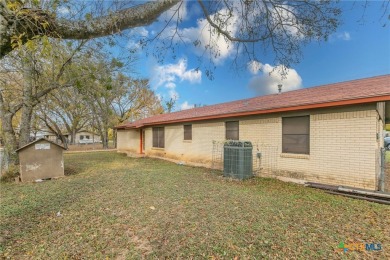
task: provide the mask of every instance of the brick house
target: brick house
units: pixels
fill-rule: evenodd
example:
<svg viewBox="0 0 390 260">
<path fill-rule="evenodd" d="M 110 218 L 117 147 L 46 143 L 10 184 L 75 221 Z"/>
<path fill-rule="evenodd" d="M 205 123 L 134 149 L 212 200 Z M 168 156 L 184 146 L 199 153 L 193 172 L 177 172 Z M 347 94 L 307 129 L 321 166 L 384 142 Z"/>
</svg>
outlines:
<svg viewBox="0 0 390 260">
<path fill-rule="evenodd" d="M 213 142 L 230 139 L 247 140 L 253 143 L 255 152 L 266 147 L 274 147 L 276 152 L 266 154 L 268 157 L 259 173 L 260 176 L 280 176 L 325 184 L 349 186 L 374 190 L 378 189 L 378 177 L 380 172 L 379 159 L 380 150 L 383 146 L 384 127 L 386 119 L 390 114 L 390 75 L 374 77 L 258 97 L 202 107 L 171 113 L 159 115 L 117 126 L 117 148 L 119 152 L 137 153 L 179 160 L 189 164 L 194 163 L 210 167 L 212 162 Z M 271 160 L 273 165 L 269 171 L 264 171 Z"/>
</svg>

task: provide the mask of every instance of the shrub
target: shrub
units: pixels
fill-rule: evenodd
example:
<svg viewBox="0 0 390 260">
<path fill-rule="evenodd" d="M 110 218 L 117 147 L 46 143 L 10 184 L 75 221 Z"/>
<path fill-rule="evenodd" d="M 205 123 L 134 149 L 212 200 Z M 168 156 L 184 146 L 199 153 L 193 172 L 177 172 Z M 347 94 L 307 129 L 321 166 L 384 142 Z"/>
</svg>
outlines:
<svg viewBox="0 0 390 260">
<path fill-rule="evenodd" d="M 5 171 L 2 175 L 0 179 L 0 181 L 5 182 L 10 182 L 14 181 L 16 177 L 20 176 L 19 170 L 19 166 L 17 165 L 10 165 L 7 171 Z"/>
</svg>

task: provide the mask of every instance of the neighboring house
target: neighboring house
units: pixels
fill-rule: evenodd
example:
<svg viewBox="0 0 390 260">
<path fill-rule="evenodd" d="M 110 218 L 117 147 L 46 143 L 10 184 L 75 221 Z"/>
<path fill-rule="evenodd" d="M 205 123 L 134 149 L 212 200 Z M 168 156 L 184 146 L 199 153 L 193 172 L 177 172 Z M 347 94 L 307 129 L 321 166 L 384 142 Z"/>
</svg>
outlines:
<svg viewBox="0 0 390 260">
<path fill-rule="evenodd" d="M 97 143 L 101 142 L 101 138 L 100 136 L 88 131 L 80 131 L 82 132 L 78 132 L 75 137 L 75 143 L 78 144 L 88 144 Z"/>
<path fill-rule="evenodd" d="M 75 134 L 75 144 L 89 144 L 102 142 L 100 136 L 88 131 L 82 131 Z M 53 142 L 60 142 L 60 140 L 55 134 L 49 133 L 45 133 L 39 136 L 40 139 L 42 137 Z M 68 140 L 69 143 L 71 139 L 70 134 L 66 133 L 67 134 L 64 134 L 65 139 Z"/>
<path fill-rule="evenodd" d="M 200 163 L 206 166 L 212 166 L 213 141 L 222 141 L 228 139 L 247 140 L 253 142 L 255 156 L 258 148 L 261 152 L 264 147 L 275 147 L 275 153 L 269 154 L 267 160 L 264 160 L 259 176 L 281 176 L 326 184 L 350 186 L 374 190 L 378 189 L 378 178 L 380 172 L 379 159 L 380 151 L 383 146 L 383 135 L 385 120 L 390 114 L 390 75 L 374 77 L 333 84 L 225 103 L 154 116 L 149 118 L 117 126 L 117 150 L 169 158 L 191 163 Z M 270 167 L 267 162 L 272 161 L 274 165 L 270 171 L 265 171 Z"/>
</svg>

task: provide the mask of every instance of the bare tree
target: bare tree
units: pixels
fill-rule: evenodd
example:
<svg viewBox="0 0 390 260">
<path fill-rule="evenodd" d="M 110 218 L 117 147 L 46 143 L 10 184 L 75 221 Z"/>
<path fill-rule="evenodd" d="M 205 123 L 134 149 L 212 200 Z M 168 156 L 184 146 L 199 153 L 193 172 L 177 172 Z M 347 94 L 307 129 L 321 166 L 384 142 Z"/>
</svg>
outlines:
<svg viewBox="0 0 390 260">
<path fill-rule="evenodd" d="M 340 18 L 340 10 L 336 5 L 336 1 L 326 0 L 321 1 L 301 0 L 290 1 L 272 0 L 223 0 L 207 1 L 197 0 L 204 17 L 204 31 L 211 36 L 206 39 L 190 39 L 192 44 L 204 46 L 204 51 L 211 57 L 218 57 L 221 53 L 214 39 L 222 37 L 228 44 L 236 46 L 240 53 L 236 57 L 235 63 L 239 64 L 242 58 L 251 60 L 258 59 L 258 54 L 265 50 L 272 50 L 276 57 L 276 62 L 288 66 L 300 59 L 300 46 L 312 40 L 326 39 L 337 28 Z M 89 1 L 89 7 L 85 8 L 86 1 L 70 1 L 70 5 L 60 1 L 45 1 L 45 5 L 33 5 L 21 0 L 10 1 L 0 0 L 1 9 L 0 14 L 1 20 L 0 57 L 3 57 L 14 48 L 24 44 L 38 36 L 45 36 L 66 39 L 87 39 L 122 33 L 127 29 L 135 28 L 148 25 L 156 21 L 161 14 L 172 8 L 173 12 L 164 20 L 160 33 L 145 41 L 153 40 L 161 43 L 153 52 L 159 54 L 161 59 L 164 55 L 164 50 L 171 49 L 176 41 L 189 42 L 182 34 L 180 27 L 181 18 L 179 6 L 184 2 L 176 0 L 168 0 L 152 1 L 141 4 L 131 1 L 112 1 L 107 4 L 103 4 L 99 1 L 95 1 L 93 6 Z M 73 13 L 66 15 L 59 14 L 59 7 L 66 7 Z"/>
<path fill-rule="evenodd" d="M 165 106 L 165 112 L 167 113 L 171 113 L 173 110 L 174 109 L 177 98 L 175 98 L 171 97 L 170 99 L 164 102 Z"/>
<path fill-rule="evenodd" d="M 75 55 L 84 44 L 84 40 L 73 46 L 68 45 L 61 53 L 60 45 L 57 45 L 54 51 L 50 44 L 42 45 L 35 44 L 29 46 L 25 46 L 0 61 L 0 72 L 3 77 L 0 83 L 0 115 L 3 129 L 2 130 L 6 147 L 10 153 L 29 142 L 31 129 L 31 122 L 34 110 L 44 96 L 56 89 L 72 86 L 75 78 L 69 77 L 70 81 L 62 81 L 65 70 L 70 64 Z M 12 123 L 16 113 L 20 113 L 21 117 L 19 127 L 19 140 L 16 139 L 16 133 L 13 127 Z"/>
<path fill-rule="evenodd" d="M 38 115 L 40 119 L 52 133 L 56 134 L 57 138 L 61 140 L 63 144 L 69 143 L 74 145 L 76 134 L 90 124 L 91 115 L 83 96 L 77 88 L 67 88 L 60 91 L 54 91 L 47 95 L 40 105 L 36 114 Z M 64 137 L 65 131 L 69 135 L 70 139 L 69 141 Z"/>
<path fill-rule="evenodd" d="M 133 79 L 122 74 L 115 75 L 110 73 L 110 67 L 103 62 L 96 67 L 106 67 L 106 73 L 101 72 L 99 76 L 89 84 L 94 84 L 94 88 L 87 87 L 83 88 L 83 95 L 86 99 L 92 116 L 90 121 L 93 127 L 101 136 L 103 148 L 108 148 L 109 134 L 109 130 L 115 126 L 125 121 L 141 119 L 156 114 L 161 114 L 163 111 L 160 101 L 152 90 L 150 89 L 148 80 L 144 79 Z M 100 68 L 99 70 L 104 71 Z M 115 133 L 114 138 L 115 141 Z"/>
<path fill-rule="evenodd" d="M 116 120 L 116 124 L 119 124 L 129 120 L 131 121 L 141 119 L 153 115 L 162 113 L 163 109 L 159 100 L 155 94 L 150 88 L 148 79 L 133 79 L 122 74 L 120 74 L 115 77 L 113 84 L 114 85 L 111 91 L 113 96 L 111 107 L 114 112 Z"/>
</svg>

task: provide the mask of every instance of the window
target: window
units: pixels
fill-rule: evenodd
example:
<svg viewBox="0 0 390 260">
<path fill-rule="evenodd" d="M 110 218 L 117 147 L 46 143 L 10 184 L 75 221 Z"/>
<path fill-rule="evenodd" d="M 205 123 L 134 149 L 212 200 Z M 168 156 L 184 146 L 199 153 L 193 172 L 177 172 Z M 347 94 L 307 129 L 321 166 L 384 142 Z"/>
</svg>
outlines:
<svg viewBox="0 0 390 260">
<path fill-rule="evenodd" d="M 90 136 L 88 135 L 85 136 L 86 139 L 90 139 Z"/>
<path fill-rule="evenodd" d="M 310 116 L 300 116 L 298 117 L 290 117 L 282 118 L 282 152 L 284 153 L 307 154 L 309 154 L 310 150 Z"/>
<path fill-rule="evenodd" d="M 153 147 L 158 148 L 164 148 L 164 127 L 153 127 Z"/>
<path fill-rule="evenodd" d="M 83 140 L 84 138 L 84 136 L 82 135 L 80 135 L 80 140 Z"/>
<path fill-rule="evenodd" d="M 237 121 L 230 121 L 225 123 L 226 135 L 225 133 L 226 140 L 239 140 L 239 122 Z"/>
<path fill-rule="evenodd" d="M 192 125 L 184 125 L 184 140 L 192 140 Z"/>
</svg>

